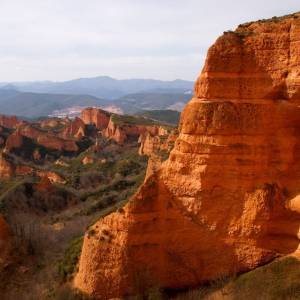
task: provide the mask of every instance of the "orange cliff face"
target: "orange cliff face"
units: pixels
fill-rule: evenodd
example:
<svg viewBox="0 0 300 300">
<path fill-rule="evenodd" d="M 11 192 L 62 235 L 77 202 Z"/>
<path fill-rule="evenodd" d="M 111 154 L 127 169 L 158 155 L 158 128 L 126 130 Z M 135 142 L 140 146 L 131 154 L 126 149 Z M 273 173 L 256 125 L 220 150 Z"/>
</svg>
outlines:
<svg viewBox="0 0 300 300">
<path fill-rule="evenodd" d="M 6 128 L 14 128 L 20 123 L 22 122 L 18 120 L 16 116 L 10 116 L 0 115 L 0 125 Z"/>
<path fill-rule="evenodd" d="M 33 140 L 38 144 L 43 146 L 46 148 L 58 150 L 60 151 L 77 152 L 79 148 L 78 147 L 74 138 L 64 138 L 47 131 L 43 131 L 34 127 L 30 124 L 25 123 L 18 126 L 16 131 L 9 136 L 6 142 L 5 151 L 9 152 L 13 149 L 17 149 L 23 146 L 23 141 L 24 141 L 23 137 L 29 138 Z"/>
<path fill-rule="evenodd" d="M 204 68 L 195 85 L 195 96 L 187 105 L 181 116 L 180 133 L 168 160 L 157 173 L 149 177 L 137 193 L 121 211 L 112 214 L 96 222 L 85 235 L 78 273 L 74 283 L 76 287 L 97 298 L 106 299 L 135 293 L 153 286 L 173 289 L 194 287 L 204 282 L 252 269 L 277 257 L 295 251 L 299 244 L 298 234 L 300 223 L 300 160 L 300 18 L 296 15 L 276 22 L 268 21 L 250 23 L 220 37 L 209 50 Z"/>
<path fill-rule="evenodd" d="M 80 117 L 83 122 L 88 125 L 90 124 L 94 124 L 97 129 L 101 130 L 106 128 L 109 122 L 110 117 L 110 113 L 107 112 L 103 110 L 96 108 L 87 108 L 83 110 L 82 109 L 81 115 Z"/>
<path fill-rule="evenodd" d="M 163 127 L 159 127 L 156 135 L 152 135 L 152 134 L 148 132 L 140 136 L 139 141 L 140 145 L 139 150 L 139 154 L 149 156 L 148 161 L 146 173 L 145 180 L 154 173 L 158 171 L 162 166 L 165 160 L 167 159 L 170 152 L 173 148 L 176 140 L 178 136 L 178 132 L 176 128 L 171 129 L 171 128 L 168 129 Z"/>
<path fill-rule="evenodd" d="M 64 138 L 73 137 L 79 139 L 85 136 L 85 124 L 80 118 L 76 117 L 74 120 L 70 120 L 69 124 L 66 127 L 63 131 L 62 133 L 62 137 Z"/>
<path fill-rule="evenodd" d="M 2 154 L 0 157 L 0 179 L 3 178 L 9 178 L 13 176 L 14 174 L 14 165 L 12 163 L 5 159 L 5 158 Z"/>
<path fill-rule="evenodd" d="M 9 135 L 6 141 L 5 148 L 4 147 L 4 152 L 9 152 L 13 150 L 14 149 L 20 148 L 23 144 L 23 137 L 20 132 L 21 131 L 17 130 L 16 131 Z"/>
<path fill-rule="evenodd" d="M 105 137 L 110 138 L 114 140 L 119 144 L 123 144 L 129 141 L 138 141 L 142 134 L 143 135 L 144 135 L 148 133 L 153 135 L 157 135 L 158 134 L 161 127 L 160 127 L 156 125 L 146 125 L 136 124 L 127 123 L 126 121 L 122 122 L 122 116 L 121 118 L 121 122 L 114 120 L 113 116 L 112 116 L 109 121 L 108 125 L 106 129 L 102 131 L 102 133 Z"/>
<path fill-rule="evenodd" d="M 141 155 L 145 155 L 150 156 L 156 153 L 161 151 L 165 151 L 170 152 L 178 135 L 177 130 L 173 129 L 168 130 L 163 127 L 159 127 L 157 134 L 153 135 L 151 133 L 147 132 L 146 133 L 141 135 L 139 139 L 140 146 L 139 150 L 139 154 Z"/>
</svg>

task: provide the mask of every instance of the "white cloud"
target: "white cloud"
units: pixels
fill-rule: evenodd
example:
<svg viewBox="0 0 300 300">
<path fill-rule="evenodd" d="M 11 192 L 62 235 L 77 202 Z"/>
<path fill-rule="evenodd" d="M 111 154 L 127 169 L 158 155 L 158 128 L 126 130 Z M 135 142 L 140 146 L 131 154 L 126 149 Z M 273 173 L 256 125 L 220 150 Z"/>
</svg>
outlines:
<svg viewBox="0 0 300 300">
<path fill-rule="evenodd" d="M 299 7 L 298 0 L 287 0 L 283 2 L 278 0 L 252 1 L 246 4 L 236 0 L 212 0 L 208 1 L 192 0 L 83 0 L 0 0 L 0 81 L 29 80 L 42 80 L 46 79 L 61 80 L 84 76 L 109 75 L 119 78 L 136 77 L 170 79 L 181 78 L 193 80 L 200 71 L 207 48 L 225 30 L 232 29 L 242 22 L 294 12 Z"/>
</svg>

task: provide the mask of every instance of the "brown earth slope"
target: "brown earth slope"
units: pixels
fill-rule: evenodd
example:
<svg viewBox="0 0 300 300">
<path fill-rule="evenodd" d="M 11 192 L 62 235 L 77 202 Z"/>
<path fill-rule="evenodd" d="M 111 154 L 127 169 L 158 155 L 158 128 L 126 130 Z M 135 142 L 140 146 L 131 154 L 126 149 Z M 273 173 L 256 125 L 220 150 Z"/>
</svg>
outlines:
<svg viewBox="0 0 300 300">
<path fill-rule="evenodd" d="M 97 222 L 86 234 L 81 257 L 79 272 L 75 280 L 76 287 L 101 299 L 134 293 L 153 285 L 171 289 L 190 287 L 226 275 L 249 270 L 263 264 L 280 255 L 295 251 L 299 245 L 298 235 L 300 216 L 289 208 L 298 210 L 299 206 L 296 196 L 300 193 L 300 99 L 300 13 L 295 15 L 268 21 L 249 23 L 241 26 L 234 32 L 224 33 L 209 50 L 204 68 L 195 85 L 195 96 L 187 105 L 181 117 L 179 136 L 167 162 L 159 172 L 150 177 L 122 211 L 112 214 Z"/>
</svg>

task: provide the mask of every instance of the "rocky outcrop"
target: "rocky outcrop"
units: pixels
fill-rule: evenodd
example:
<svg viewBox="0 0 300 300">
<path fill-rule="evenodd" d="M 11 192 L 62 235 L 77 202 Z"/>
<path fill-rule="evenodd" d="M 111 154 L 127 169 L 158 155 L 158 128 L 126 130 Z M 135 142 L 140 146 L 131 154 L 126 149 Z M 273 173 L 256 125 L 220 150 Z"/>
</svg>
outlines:
<svg viewBox="0 0 300 300">
<path fill-rule="evenodd" d="M 79 139 L 85 136 L 85 124 L 80 118 L 76 117 L 75 119 L 70 121 L 68 125 L 66 126 L 61 135 L 64 138 L 70 138 L 76 137 L 74 138 Z"/>
<path fill-rule="evenodd" d="M 134 293 L 153 285 L 171 289 L 192 287 L 204 282 L 236 273 L 247 271 L 267 262 L 277 256 L 295 251 L 299 244 L 298 236 L 300 220 L 298 196 L 300 192 L 300 80 L 300 20 L 299 14 L 271 21 L 255 22 L 240 26 L 235 32 L 229 32 L 220 37 L 209 50 L 204 68 L 195 86 L 195 96 L 186 106 L 181 116 L 180 133 L 168 160 L 157 174 L 150 176 L 138 192 L 121 211 L 109 215 L 92 226 L 85 236 L 80 262 L 79 272 L 75 279 L 76 287 L 100 299 L 106 299 Z"/>
<path fill-rule="evenodd" d="M 2 154 L 0 158 L 0 179 L 3 178 L 9 179 L 15 176 L 25 177 L 28 176 L 34 176 L 42 178 L 46 177 L 51 183 L 54 183 L 65 184 L 66 182 L 64 178 L 55 172 L 51 171 L 43 170 L 36 169 L 28 165 L 13 162 L 13 160 L 5 155 L 6 154 Z"/>
<path fill-rule="evenodd" d="M 6 159 L 4 155 L 1 155 L 0 158 L 0 178 L 9 178 L 13 176 L 14 172 L 14 165 Z"/>
<path fill-rule="evenodd" d="M 82 164 L 85 165 L 92 164 L 96 161 L 95 160 L 93 157 L 89 156 L 85 156 L 82 160 Z"/>
<path fill-rule="evenodd" d="M 41 135 L 37 138 L 36 142 L 46 148 L 53 149 L 61 151 L 73 152 L 77 152 L 79 149 L 77 145 L 75 140 L 71 139 L 65 139 L 58 137 L 50 135 Z"/>
<path fill-rule="evenodd" d="M 140 155 L 145 155 L 150 156 L 154 154 L 158 154 L 160 152 L 165 152 L 169 153 L 173 147 L 176 139 L 178 135 L 177 130 L 173 129 L 168 129 L 161 127 L 159 127 L 158 134 L 154 135 L 148 132 L 145 133 L 140 136 L 139 141 L 140 145 L 139 152 Z"/>
<path fill-rule="evenodd" d="M 6 128 L 15 128 L 20 122 L 17 118 L 16 116 L 10 116 L 0 115 L 0 125 Z"/>
<path fill-rule="evenodd" d="M 18 149 L 24 146 L 24 137 L 28 138 L 32 140 L 36 143 L 46 148 L 55 150 L 71 152 L 77 152 L 79 149 L 76 143 L 76 140 L 72 138 L 63 138 L 54 133 L 39 129 L 35 127 L 31 124 L 23 124 L 18 126 L 17 130 L 9 136 L 6 142 L 5 149 L 6 152 L 10 152 L 14 149 Z"/>
<path fill-rule="evenodd" d="M 110 119 L 107 127 L 104 131 L 103 129 L 103 135 L 108 138 L 111 138 L 120 144 L 123 144 L 127 138 L 127 137 L 126 133 L 124 129 L 117 125 Z M 136 130 L 136 136 L 138 136 L 138 132 Z"/>
<path fill-rule="evenodd" d="M 66 182 L 66 181 L 63 177 L 56 173 L 52 171 L 41 171 L 41 170 L 36 172 L 36 175 L 40 177 L 41 179 L 46 178 L 45 181 L 47 181 L 47 179 L 50 183 L 54 183 L 65 184 Z"/>
<path fill-rule="evenodd" d="M 6 141 L 5 148 L 4 147 L 4 152 L 9 152 L 13 150 L 13 149 L 17 149 L 21 147 L 23 144 L 23 137 L 20 132 L 21 131 L 17 130 L 15 132 L 9 135 Z"/>
<path fill-rule="evenodd" d="M 31 167 L 26 165 L 22 165 L 18 164 L 19 165 L 16 165 L 14 169 L 14 174 L 12 175 L 16 176 L 20 176 L 24 177 L 29 176 L 33 176 L 35 172 L 33 168 L 34 167 Z"/>
<path fill-rule="evenodd" d="M 167 128 L 160 126 L 157 132 L 157 135 L 153 135 L 148 132 L 140 136 L 139 141 L 140 145 L 139 150 L 139 154 L 149 156 L 148 161 L 146 173 L 145 180 L 159 170 L 168 157 L 170 152 L 173 148 L 176 140 L 178 136 L 178 131 L 174 128 Z"/>
<path fill-rule="evenodd" d="M 91 108 L 86 108 L 83 110 L 82 110 L 80 118 L 84 123 L 85 124 L 90 125 L 94 124 L 97 129 L 101 130 L 106 128 L 109 122 L 110 117 L 110 113 L 107 112 L 98 108 L 94 108 L 90 107 Z"/>
<path fill-rule="evenodd" d="M 119 122 L 114 119 L 123 117 L 114 115 L 110 119 L 108 125 L 106 129 L 101 132 L 105 137 L 110 138 L 114 140 L 119 144 L 123 144 L 126 142 L 134 141 L 138 141 L 140 136 L 149 133 L 153 135 L 157 135 L 159 131 L 162 127 L 154 125 L 143 125 L 136 123 L 123 121 Z M 135 117 L 130 117 L 133 118 Z"/>
</svg>

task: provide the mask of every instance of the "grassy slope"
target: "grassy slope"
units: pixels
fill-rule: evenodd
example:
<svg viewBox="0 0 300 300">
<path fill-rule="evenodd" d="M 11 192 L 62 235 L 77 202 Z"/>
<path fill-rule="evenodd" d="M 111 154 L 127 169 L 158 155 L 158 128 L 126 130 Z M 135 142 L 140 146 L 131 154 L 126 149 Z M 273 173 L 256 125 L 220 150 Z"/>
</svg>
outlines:
<svg viewBox="0 0 300 300">
<path fill-rule="evenodd" d="M 15 225 L 24 232 L 21 240 L 16 236 L 16 244 L 19 250 L 14 253 L 18 258 L 16 264 L 11 266 L 4 278 L 0 278 L 0 295 L 7 299 L 60 299 L 60 294 L 69 295 L 65 299 L 83 299 L 81 296 L 77 298 L 64 286 L 68 285 L 67 281 L 75 270 L 80 253 L 82 237 L 87 227 L 100 218 L 123 206 L 138 187 L 143 180 L 147 162 L 145 158 L 138 155 L 138 145 L 120 146 L 111 141 L 104 139 L 99 154 L 88 150 L 74 158 L 65 158 L 68 166 L 59 166 L 52 163 L 47 165 L 47 169 L 58 171 L 65 176 L 67 182 L 65 186 L 55 185 L 58 190 L 52 195 L 55 199 L 64 192 L 67 198 L 73 199 L 68 206 L 60 210 L 53 210 L 49 209 L 47 213 L 33 209 L 21 210 L 14 204 L 15 200 L 33 205 L 35 201 L 39 201 L 39 193 L 27 194 L 23 193 L 25 182 L 22 177 L 0 182 L 0 208 Z M 85 155 L 93 156 L 96 161 L 92 164 L 84 165 L 80 162 Z M 29 241 L 33 246 L 33 254 L 28 260 L 27 246 Z M 25 273 L 20 272 L 19 268 L 27 269 Z M 52 199 L 49 204 L 52 208 Z"/>
<path fill-rule="evenodd" d="M 150 110 L 148 111 L 142 111 L 137 113 L 138 116 L 142 116 L 148 118 L 161 122 L 167 123 L 170 124 L 175 125 L 177 126 L 179 122 L 180 114 L 178 111 L 170 110 Z"/>
<path fill-rule="evenodd" d="M 241 299 L 270 300 L 300 299 L 300 262 L 296 257 L 290 256 L 286 256 L 254 270 L 236 277 L 237 278 L 226 279 L 217 281 L 206 287 L 201 287 L 195 290 L 192 290 L 172 298 L 178 300 L 192 300 L 197 299 L 218 300 L 224 299 L 237 300 Z"/>
</svg>

